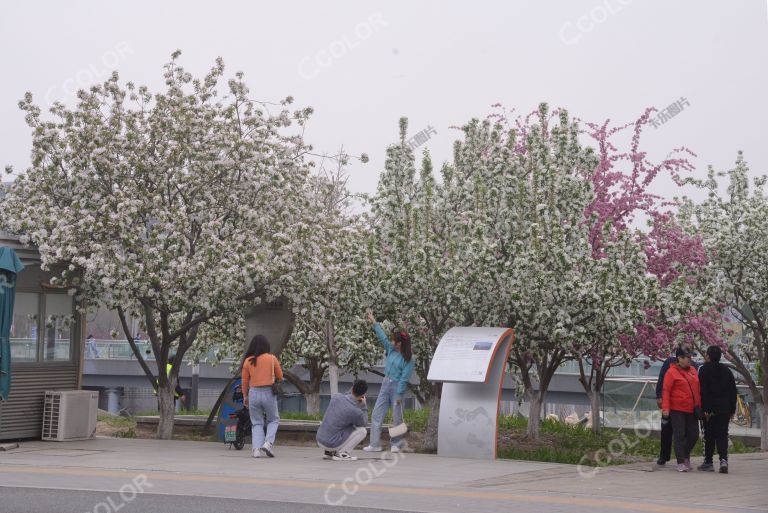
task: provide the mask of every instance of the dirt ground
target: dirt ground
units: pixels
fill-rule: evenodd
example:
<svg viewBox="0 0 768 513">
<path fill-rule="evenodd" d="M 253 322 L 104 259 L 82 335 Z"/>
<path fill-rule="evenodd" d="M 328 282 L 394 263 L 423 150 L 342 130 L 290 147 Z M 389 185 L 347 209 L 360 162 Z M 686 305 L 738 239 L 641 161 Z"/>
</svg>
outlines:
<svg viewBox="0 0 768 513">
<path fill-rule="evenodd" d="M 129 428 L 126 426 L 122 426 L 114 425 L 110 423 L 102 421 L 97 421 L 96 436 L 119 437 L 126 437 L 121 435 L 127 432 Z"/>
<path fill-rule="evenodd" d="M 532 451 L 544 448 L 556 448 L 558 443 L 557 437 L 553 435 L 542 433 L 539 439 L 530 439 L 523 433 L 518 433 L 514 431 L 500 431 L 497 442 L 499 447 L 514 446 L 522 450 L 528 450 Z"/>
</svg>

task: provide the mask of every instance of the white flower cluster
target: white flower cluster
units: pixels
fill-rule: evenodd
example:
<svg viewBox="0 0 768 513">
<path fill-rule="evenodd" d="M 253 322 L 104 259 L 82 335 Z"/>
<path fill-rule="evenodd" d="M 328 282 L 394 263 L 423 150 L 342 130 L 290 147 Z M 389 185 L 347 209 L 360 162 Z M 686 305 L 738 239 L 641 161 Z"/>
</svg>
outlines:
<svg viewBox="0 0 768 513">
<path fill-rule="evenodd" d="M 71 110 L 58 103 L 51 110 L 53 120 L 44 119 L 29 93 L 20 104 L 34 133 L 31 167 L 9 187 L 2 201 L 2 225 L 39 248 L 44 268 L 63 264 L 66 269 L 59 283 L 70 288 L 82 309 L 97 303 L 140 318 L 154 348 L 166 357 L 172 347 L 182 355 L 194 346 L 199 353 L 215 347 L 222 354 L 241 351 L 242 312 L 246 305 L 278 298 L 302 298 L 294 284 L 302 283 L 310 261 L 328 238 L 312 228 L 316 217 L 305 144 L 299 134 L 311 110 L 269 112 L 268 105 L 250 100 L 241 75 L 229 81 L 227 94 L 220 98 L 218 85 L 225 69 L 220 59 L 205 77 L 195 80 L 177 63 L 175 59 L 165 67 L 166 90 L 156 95 L 131 83 L 121 88 L 117 73 L 101 85 L 79 94 L 79 104 Z"/>
<path fill-rule="evenodd" d="M 768 371 L 768 281 L 768 199 L 765 194 L 766 176 L 756 178 L 750 187 L 749 168 L 740 151 L 734 168 L 724 173 L 717 173 L 710 167 L 707 180 L 688 180 L 709 192 L 708 198 L 698 204 L 686 198 L 680 211 L 680 218 L 689 231 L 700 237 L 709 257 L 709 264 L 703 271 L 705 276 L 697 290 L 702 297 L 710 297 L 726 307 L 743 328 L 743 335 L 731 345 L 727 356 L 751 389 L 752 396 L 761 409 L 762 421 L 762 449 L 768 451 Z M 717 176 L 727 176 L 728 185 L 724 195 L 719 186 Z M 760 371 L 755 373 L 748 363 L 758 364 Z"/>
<path fill-rule="evenodd" d="M 594 258 L 584 214 L 593 197 L 589 175 L 596 164 L 594 154 L 578 145 L 578 128 L 560 111 L 557 125 L 549 126 L 550 115 L 542 105 L 538 123 L 523 134 L 506 132 L 501 126 L 475 120 L 463 127 L 464 140 L 455 143 L 453 164 L 444 164 L 440 184 L 433 177 L 431 160 L 426 152 L 417 178 L 413 153 L 405 143 L 406 121 L 401 121 L 401 142 L 387 149 L 387 160 L 373 204 L 372 217 L 375 255 L 381 269 L 377 301 L 388 306 L 391 317 L 409 323 L 414 338 L 418 372 L 424 384 L 431 357 L 442 334 L 453 325 L 509 326 L 516 329 L 515 362 L 525 374 L 522 380 L 543 379 L 548 380 L 565 357 L 586 351 L 599 337 L 618 347 L 620 334 L 631 333 L 640 320 L 655 283 L 646 276 L 645 255 L 629 233 L 607 240 L 602 258 Z"/>
</svg>

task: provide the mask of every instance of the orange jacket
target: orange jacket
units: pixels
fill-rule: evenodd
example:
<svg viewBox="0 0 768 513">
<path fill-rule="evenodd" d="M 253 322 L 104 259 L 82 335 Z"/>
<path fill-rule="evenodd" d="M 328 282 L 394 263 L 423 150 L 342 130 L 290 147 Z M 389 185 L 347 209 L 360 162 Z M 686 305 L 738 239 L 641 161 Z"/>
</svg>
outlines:
<svg viewBox="0 0 768 513">
<path fill-rule="evenodd" d="M 243 363 L 242 374 L 243 392 L 247 394 L 247 390 L 251 387 L 271 386 L 277 380 L 279 381 L 283 379 L 283 373 L 278 360 L 273 354 L 266 353 L 259 356 L 254 366 L 250 358 Z M 274 380 L 273 377 L 273 364 L 274 366 Z"/>
<path fill-rule="evenodd" d="M 662 394 L 662 411 L 669 411 L 673 410 L 688 413 L 693 413 L 695 405 L 701 406 L 700 385 L 696 369 L 691 366 L 686 369 L 679 367 L 677 363 L 673 363 L 665 375 Z"/>
</svg>

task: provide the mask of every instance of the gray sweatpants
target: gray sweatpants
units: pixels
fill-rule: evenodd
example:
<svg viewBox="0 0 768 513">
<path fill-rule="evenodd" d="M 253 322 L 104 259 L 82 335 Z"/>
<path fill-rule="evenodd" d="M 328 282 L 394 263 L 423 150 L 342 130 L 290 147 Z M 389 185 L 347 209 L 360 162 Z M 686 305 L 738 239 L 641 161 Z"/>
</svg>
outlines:
<svg viewBox="0 0 768 513">
<path fill-rule="evenodd" d="M 351 452 L 358 444 L 364 440 L 367 435 L 367 429 L 364 427 L 357 427 L 349 436 L 346 440 L 341 443 L 338 447 L 327 447 L 319 443 L 317 445 L 328 451 L 341 452 Z"/>
</svg>

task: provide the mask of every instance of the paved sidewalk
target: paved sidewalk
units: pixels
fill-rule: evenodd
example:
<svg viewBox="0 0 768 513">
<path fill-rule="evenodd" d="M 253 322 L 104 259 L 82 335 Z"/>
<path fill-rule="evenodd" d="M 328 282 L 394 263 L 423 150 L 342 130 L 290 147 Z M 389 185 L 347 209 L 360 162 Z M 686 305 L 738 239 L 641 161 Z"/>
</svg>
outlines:
<svg viewBox="0 0 768 513">
<path fill-rule="evenodd" d="M 703 511 L 768 512 L 768 453 L 733 455 L 730 475 L 702 472 L 678 473 L 671 467 L 659 468 L 649 464 L 607 468 L 585 478 L 591 472 L 579 472 L 577 466 L 534 462 L 462 460 L 417 454 L 384 454 L 389 460 L 369 459 L 353 462 L 323 461 L 320 450 L 297 447 L 277 447 L 275 459 L 252 459 L 249 450 L 233 451 L 218 443 L 100 438 L 81 442 L 26 442 L 18 449 L 0 454 L 0 486 L 116 492 L 136 479 L 147 484 L 143 492 L 161 494 L 368 507 L 407 511 L 440 512 L 546 512 L 615 511 L 672 513 L 699 513 Z M 369 455 L 356 450 L 359 457 Z"/>
</svg>

